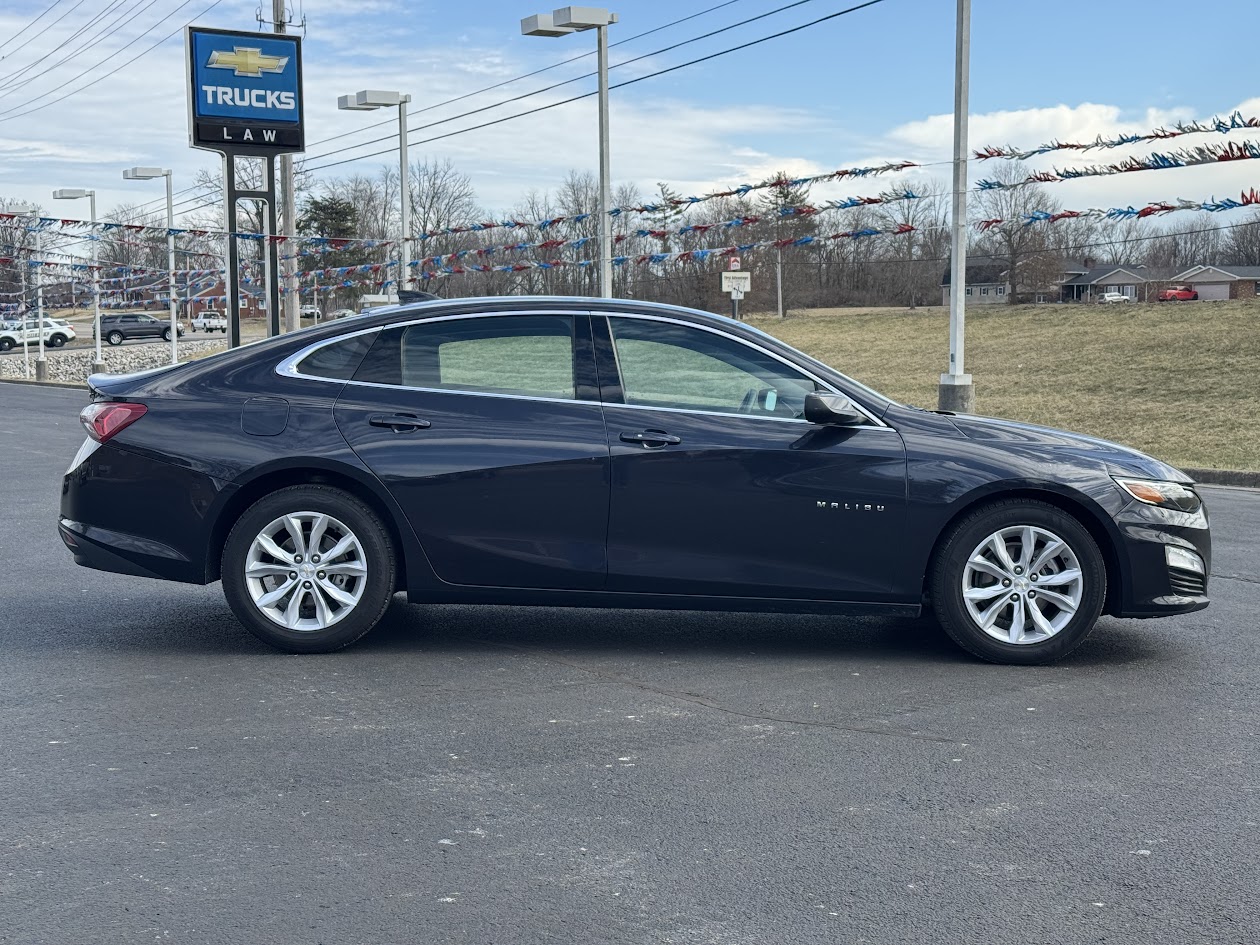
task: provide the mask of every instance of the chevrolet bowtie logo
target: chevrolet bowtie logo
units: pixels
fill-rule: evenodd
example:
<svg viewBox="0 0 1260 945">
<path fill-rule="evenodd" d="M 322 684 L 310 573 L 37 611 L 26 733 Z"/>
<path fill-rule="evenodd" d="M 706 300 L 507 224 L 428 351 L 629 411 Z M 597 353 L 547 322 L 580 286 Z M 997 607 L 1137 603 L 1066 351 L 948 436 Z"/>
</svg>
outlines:
<svg viewBox="0 0 1260 945">
<path fill-rule="evenodd" d="M 208 64 L 209 68 L 232 69 L 236 76 L 259 77 L 263 72 L 272 73 L 281 73 L 289 61 L 287 57 L 264 55 L 259 48 L 242 47 L 236 46 L 232 52 L 220 51 L 213 51 Z"/>
</svg>

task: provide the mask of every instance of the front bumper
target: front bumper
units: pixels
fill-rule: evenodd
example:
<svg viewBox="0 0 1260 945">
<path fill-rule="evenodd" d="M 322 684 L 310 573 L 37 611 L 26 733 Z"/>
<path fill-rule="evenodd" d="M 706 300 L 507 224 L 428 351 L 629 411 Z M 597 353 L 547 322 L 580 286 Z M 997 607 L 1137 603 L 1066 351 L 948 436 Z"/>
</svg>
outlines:
<svg viewBox="0 0 1260 945">
<path fill-rule="evenodd" d="M 1209 607 L 1208 587 L 1211 569 L 1211 538 L 1206 506 L 1193 514 L 1160 508 L 1134 501 L 1114 517 L 1122 539 L 1118 551 L 1126 578 L 1120 599 L 1113 602 L 1112 612 L 1116 617 L 1147 618 L 1189 613 Z M 1169 564 L 1168 545 L 1191 552 L 1203 561 L 1203 575 Z"/>
</svg>

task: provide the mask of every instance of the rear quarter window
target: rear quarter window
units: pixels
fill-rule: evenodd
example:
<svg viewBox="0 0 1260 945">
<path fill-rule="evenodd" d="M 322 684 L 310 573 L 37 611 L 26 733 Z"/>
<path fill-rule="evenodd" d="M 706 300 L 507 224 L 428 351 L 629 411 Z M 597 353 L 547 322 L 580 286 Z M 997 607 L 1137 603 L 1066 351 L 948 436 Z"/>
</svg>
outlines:
<svg viewBox="0 0 1260 945">
<path fill-rule="evenodd" d="M 353 378 L 366 353 L 371 347 L 379 332 L 370 332 L 332 342 L 312 352 L 296 364 L 296 372 L 303 375 L 347 381 Z"/>
</svg>

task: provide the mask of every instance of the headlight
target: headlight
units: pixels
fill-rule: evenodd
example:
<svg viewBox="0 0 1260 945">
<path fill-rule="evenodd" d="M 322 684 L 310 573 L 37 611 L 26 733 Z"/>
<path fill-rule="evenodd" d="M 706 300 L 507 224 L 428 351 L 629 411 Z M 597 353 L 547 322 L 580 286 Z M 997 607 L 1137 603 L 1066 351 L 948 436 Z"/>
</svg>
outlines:
<svg viewBox="0 0 1260 945">
<path fill-rule="evenodd" d="M 1134 498 L 1144 503 L 1160 507 L 1191 513 L 1197 512 L 1202 507 L 1202 501 L 1193 489 L 1181 483 L 1161 481 L 1113 477 L 1114 481 L 1126 492 Z"/>
</svg>

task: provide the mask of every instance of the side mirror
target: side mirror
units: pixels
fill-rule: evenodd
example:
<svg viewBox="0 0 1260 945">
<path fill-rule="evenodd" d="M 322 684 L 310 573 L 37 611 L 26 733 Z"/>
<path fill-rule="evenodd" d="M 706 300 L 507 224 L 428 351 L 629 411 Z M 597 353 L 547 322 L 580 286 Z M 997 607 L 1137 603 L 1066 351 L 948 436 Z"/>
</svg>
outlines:
<svg viewBox="0 0 1260 945">
<path fill-rule="evenodd" d="M 814 424 L 849 426 L 860 425 L 866 423 L 866 417 L 859 411 L 848 397 L 842 394 L 829 392 L 811 392 L 806 395 L 804 405 L 804 416 L 807 421 Z"/>
</svg>

